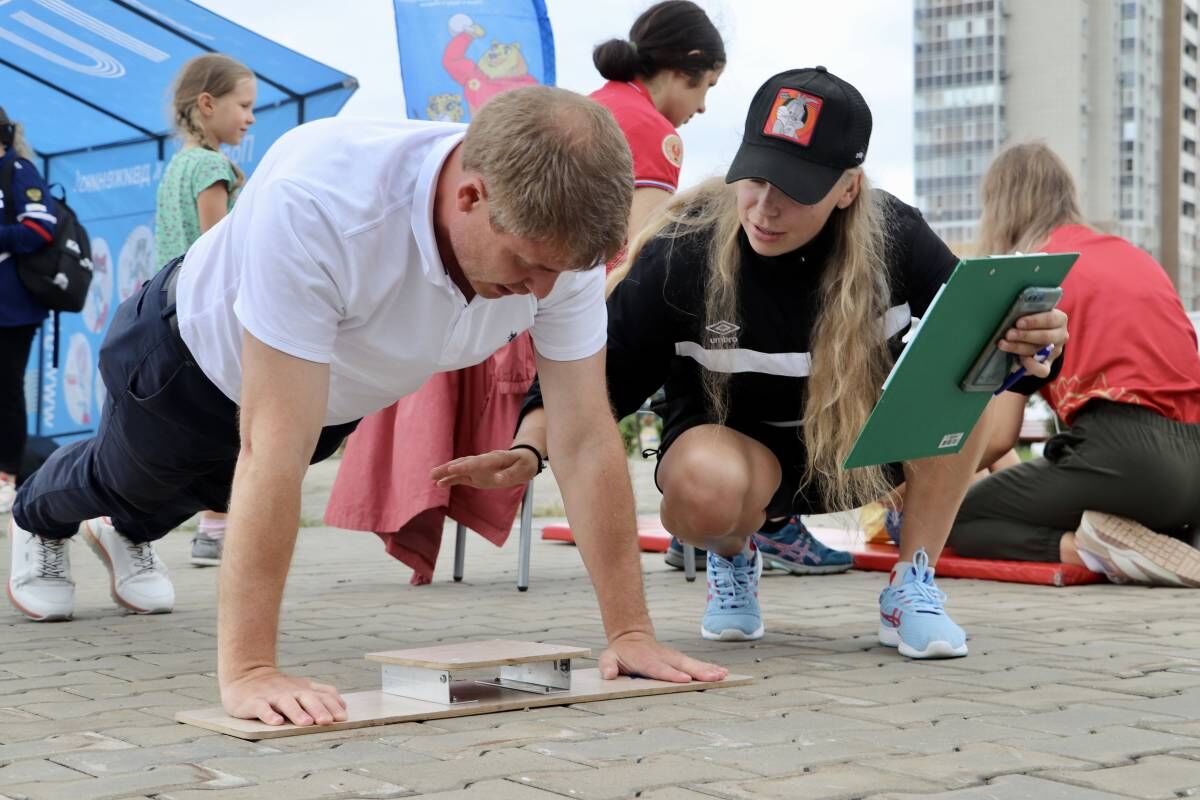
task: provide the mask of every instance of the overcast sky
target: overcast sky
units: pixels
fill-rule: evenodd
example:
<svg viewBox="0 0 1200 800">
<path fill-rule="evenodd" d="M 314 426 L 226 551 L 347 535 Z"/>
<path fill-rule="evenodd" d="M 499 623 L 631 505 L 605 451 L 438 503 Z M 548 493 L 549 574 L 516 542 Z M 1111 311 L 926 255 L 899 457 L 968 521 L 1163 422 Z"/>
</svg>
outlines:
<svg viewBox="0 0 1200 800">
<path fill-rule="evenodd" d="M 912 201 L 912 8 L 909 0 L 698 0 L 721 30 L 730 62 L 717 87 L 708 94 L 707 112 L 680 129 L 685 146 L 683 185 L 723 171 L 737 148 L 747 106 L 757 87 L 770 75 L 786 69 L 822 64 L 860 89 L 874 113 L 874 131 L 865 167 L 875 182 L 905 200 Z M 360 87 L 342 114 L 381 117 L 404 115 L 404 106 L 391 0 L 288 0 L 285 13 L 274 0 L 199 0 L 200 4 L 236 22 L 359 79 Z M 652 0 L 545 0 L 555 35 L 558 86 L 587 93 L 602 83 L 591 62 L 592 46 L 612 36 L 625 36 L 634 19 Z"/>
</svg>

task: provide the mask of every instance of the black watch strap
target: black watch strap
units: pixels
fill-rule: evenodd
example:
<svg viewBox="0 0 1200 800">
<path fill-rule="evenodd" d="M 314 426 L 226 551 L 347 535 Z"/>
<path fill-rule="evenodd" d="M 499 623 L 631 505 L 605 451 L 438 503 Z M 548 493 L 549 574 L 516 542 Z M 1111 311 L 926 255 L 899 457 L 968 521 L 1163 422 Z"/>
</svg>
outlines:
<svg viewBox="0 0 1200 800">
<path fill-rule="evenodd" d="M 532 452 L 537 458 L 537 474 L 540 474 L 544 468 L 546 459 L 542 455 L 534 446 L 527 444 L 516 444 L 509 448 L 510 451 L 523 449 Z"/>
</svg>

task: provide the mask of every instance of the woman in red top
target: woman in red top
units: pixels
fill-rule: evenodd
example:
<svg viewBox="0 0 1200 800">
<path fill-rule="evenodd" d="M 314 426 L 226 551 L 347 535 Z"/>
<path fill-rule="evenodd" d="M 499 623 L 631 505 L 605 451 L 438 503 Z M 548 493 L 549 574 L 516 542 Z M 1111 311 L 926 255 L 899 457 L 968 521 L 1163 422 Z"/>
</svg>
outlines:
<svg viewBox="0 0 1200 800">
<path fill-rule="evenodd" d="M 1080 257 L 1063 283 L 1064 297 L 1059 307 L 1069 315 L 1071 336 L 1058 377 L 1043 388 L 1042 394 L 1068 428 L 1046 444 L 1045 456 L 997 473 L 975 485 L 964 500 L 948 543 L 961 556 L 1082 564 L 1118 582 L 1200 586 L 1200 552 L 1191 545 L 1200 527 L 1200 493 L 1195 490 L 1200 468 L 1200 362 L 1196 334 L 1169 277 L 1150 255 L 1120 237 L 1099 232 L 1083 224 L 1071 175 L 1060 158 L 1042 143 L 1011 147 L 996 158 L 984 178 L 981 241 L 986 252 L 1080 252 Z M 993 435 L 991 453 L 998 454 L 1015 444 L 1023 413 L 1023 398 L 1009 394 Z"/>
<path fill-rule="evenodd" d="M 611 39 L 595 47 L 592 61 L 607 83 L 589 96 L 610 110 L 622 130 L 633 155 L 635 188 L 628 235 L 632 239 L 650 217 L 678 188 L 684 149 L 677 130 L 695 115 L 704 112 L 707 91 L 716 85 L 726 62 L 723 38 L 702 9 L 690 0 L 667 0 L 651 6 L 638 17 L 631 28 L 628 40 Z M 610 271 L 623 260 L 623 252 L 607 265 Z"/>
</svg>

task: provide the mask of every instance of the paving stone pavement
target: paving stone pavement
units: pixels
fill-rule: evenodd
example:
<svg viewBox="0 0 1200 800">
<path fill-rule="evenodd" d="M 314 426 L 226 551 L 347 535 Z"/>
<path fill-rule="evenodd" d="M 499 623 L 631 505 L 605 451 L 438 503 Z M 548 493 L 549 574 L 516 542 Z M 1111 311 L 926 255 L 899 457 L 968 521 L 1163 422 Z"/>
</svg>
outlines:
<svg viewBox="0 0 1200 800">
<path fill-rule="evenodd" d="M 880 574 L 861 573 L 805 578 L 767 573 L 760 586 L 768 635 L 758 643 L 707 643 L 697 636 L 705 585 L 688 584 L 656 555 L 644 556 L 645 585 L 660 637 L 674 646 L 758 678 L 751 686 L 721 691 L 603 702 L 254 742 L 231 739 L 172 722 L 175 711 L 215 704 L 215 571 L 188 566 L 189 531 L 181 529 L 163 540 L 159 551 L 173 572 L 179 599 L 175 614 L 143 618 L 122 615 L 109 600 L 103 569 L 85 547 L 71 546 L 78 591 L 74 622 L 36 625 L 9 611 L 0 615 L 0 798 L 153 798 L 161 800 L 436 797 L 486 800 L 776 798 L 944 798 L 951 800 L 1170 798 L 1200 794 L 1200 623 L 1194 591 L 1107 586 L 1060 588 L 943 579 L 952 613 L 970 634 L 971 656 L 953 661 L 910 662 L 874 642 Z M 497 637 L 553 641 L 602 649 L 603 641 L 593 595 L 574 547 L 535 540 L 530 591 L 515 591 L 516 544 L 498 550 L 472 536 L 462 584 L 451 582 L 452 530 L 433 585 L 412 588 L 407 568 L 387 557 L 375 536 L 319 527 L 336 461 L 314 468 L 305 483 L 304 520 L 283 610 L 280 661 L 285 667 L 351 691 L 377 686 L 378 672 L 361 657 L 366 651 Z M 537 488 L 538 506 L 553 513 L 559 503 L 551 478 L 541 477 Z M 654 508 L 647 464 L 635 465 L 642 508 Z"/>
</svg>

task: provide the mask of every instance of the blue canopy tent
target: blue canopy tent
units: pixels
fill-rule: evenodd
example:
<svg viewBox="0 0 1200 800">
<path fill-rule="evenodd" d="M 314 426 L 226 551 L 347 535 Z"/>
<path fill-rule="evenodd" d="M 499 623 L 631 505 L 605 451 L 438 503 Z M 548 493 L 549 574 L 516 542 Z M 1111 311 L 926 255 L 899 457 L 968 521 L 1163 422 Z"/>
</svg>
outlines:
<svg viewBox="0 0 1200 800">
<path fill-rule="evenodd" d="M 62 315 L 57 344 L 52 325 L 46 324 L 35 346 L 25 378 L 30 432 L 63 440 L 92 433 L 105 395 L 96 367 L 98 350 L 115 308 L 162 265 L 155 264 L 153 234 L 156 186 L 167 161 L 178 146 L 169 129 L 170 84 L 181 65 L 192 56 L 223 51 L 253 69 L 258 81 L 257 121 L 237 148 L 227 152 L 248 174 L 277 137 L 299 123 L 336 114 L 357 87 L 356 79 L 301 55 L 186 0 L 9 0 L 0 4 L 0 104 L 24 126 L 30 143 L 39 153 L 48 182 L 61 184 L 92 239 L 95 273 L 87 304 L 80 314 Z M 62 349 L 58 368 L 53 365 L 56 344 Z"/>
</svg>

